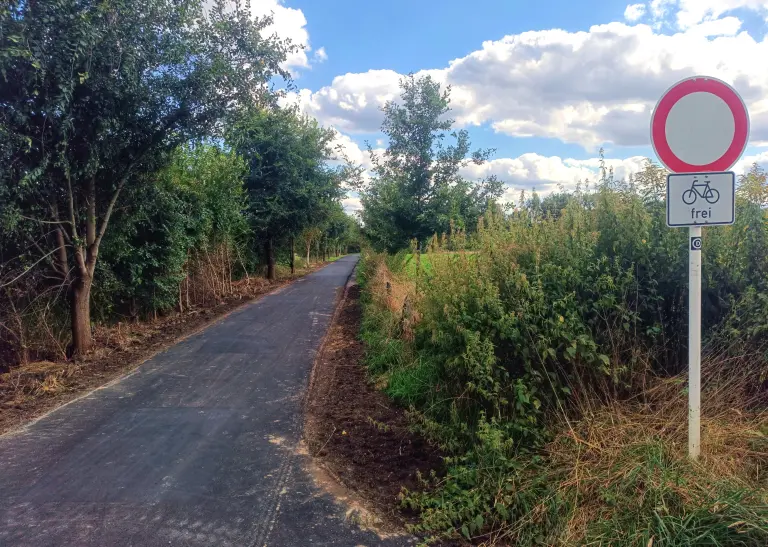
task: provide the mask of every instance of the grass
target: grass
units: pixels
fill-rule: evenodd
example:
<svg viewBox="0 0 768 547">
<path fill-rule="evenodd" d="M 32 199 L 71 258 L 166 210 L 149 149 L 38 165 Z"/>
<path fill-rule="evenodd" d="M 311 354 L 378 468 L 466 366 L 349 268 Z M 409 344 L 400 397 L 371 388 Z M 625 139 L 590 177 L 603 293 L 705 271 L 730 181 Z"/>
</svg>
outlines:
<svg viewBox="0 0 768 547">
<path fill-rule="evenodd" d="M 435 267 L 440 265 L 442 261 L 454 259 L 462 255 L 472 257 L 474 253 L 465 251 L 457 252 L 445 251 L 447 252 L 424 253 L 419 256 L 412 254 L 406 254 L 404 259 L 405 263 L 405 271 L 409 277 L 416 278 L 420 271 L 429 276 L 433 274 Z"/>
</svg>

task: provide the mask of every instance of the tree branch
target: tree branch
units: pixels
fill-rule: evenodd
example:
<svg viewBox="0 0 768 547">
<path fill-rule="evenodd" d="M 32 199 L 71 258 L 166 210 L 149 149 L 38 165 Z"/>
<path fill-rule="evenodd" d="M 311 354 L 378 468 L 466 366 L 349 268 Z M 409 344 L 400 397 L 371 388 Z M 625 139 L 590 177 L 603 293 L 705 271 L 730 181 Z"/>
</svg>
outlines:
<svg viewBox="0 0 768 547">
<path fill-rule="evenodd" d="M 75 215 L 74 202 L 74 198 L 72 190 L 71 182 L 69 173 L 66 174 L 68 193 L 68 203 L 70 216 L 70 220 L 72 233 L 72 239 L 78 239 Z"/>
<path fill-rule="evenodd" d="M 32 217 L 28 217 L 23 215 L 19 215 L 19 217 L 24 219 L 34 221 L 43 224 L 66 225 L 72 223 L 68 220 L 62 220 L 48 221 L 39 219 Z"/>
<path fill-rule="evenodd" d="M 31 271 L 32 271 L 35 266 L 47 258 L 51 255 L 59 250 L 58 246 L 57 248 L 51 251 L 39 259 L 33 264 L 25 269 L 22 273 L 10 281 L 0 285 L 0 288 L 6 287 L 11 285 L 19 279 Z"/>
<path fill-rule="evenodd" d="M 100 228 L 98 234 L 93 243 L 94 250 L 97 251 L 101 241 L 105 233 L 111 216 L 120 193 L 129 175 L 127 173 L 119 183 L 109 203 Z"/>
<path fill-rule="evenodd" d="M 95 179 L 95 175 L 92 175 L 88 181 L 86 203 L 87 207 L 86 220 L 86 243 L 89 247 L 95 242 L 96 234 L 96 200 Z"/>
</svg>

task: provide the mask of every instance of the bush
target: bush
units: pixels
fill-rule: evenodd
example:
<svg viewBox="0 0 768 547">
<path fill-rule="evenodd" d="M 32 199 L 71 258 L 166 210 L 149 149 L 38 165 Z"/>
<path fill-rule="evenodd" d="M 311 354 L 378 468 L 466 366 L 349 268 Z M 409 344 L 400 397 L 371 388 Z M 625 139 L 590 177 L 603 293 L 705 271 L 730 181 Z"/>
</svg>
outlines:
<svg viewBox="0 0 768 547">
<path fill-rule="evenodd" d="M 618 435 L 626 444 L 614 448 L 616 469 L 604 469 L 602 492 L 584 495 L 566 468 L 574 463 L 559 460 L 553 446 L 563 451 L 562 434 L 590 424 L 601 408 L 630 408 L 647 401 L 662 378 L 674 378 L 678 396 L 687 362 L 687 243 L 685 231 L 666 228 L 663 205 L 653 184 L 634 185 L 606 181 L 592 193 L 561 194 L 545 208 L 535 199 L 508 216 L 491 207 L 458 252 L 451 252 L 451 236 L 433 237 L 429 255 L 400 254 L 393 257 L 364 253 L 360 276 L 365 287 L 363 337 L 368 344 L 368 365 L 396 401 L 411 408 L 415 425 L 450 454 L 448 476 L 427 482 L 426 492 L 407 492 L 403 502 L 423 512 L 418 531 L 461 535 L 493 542 L 512 537 L 519 544 L 551 544 L 573 539 L 601 544 L 696 543 L 756 545 L 766 539 L 765 484 L 741 483 L 736 471 L 720 482 L 699 478 L 680 450 L 682 431 L 653 430 L 638 445 L 633 438 Z M 763 208 L 739 199 L 735 226 L 705 228 L 703 302 L 704 329 L 709 358 L 707 388 L 716 392 L 724 381 L 740 395 L 732 404 L 747 413 L 764 407 L 767 378 L 764 308 L 768 298 L 768 226 Z M 595 508 L 595 522 L 574 532 L 574 518 L 588 506 Z M 738 374 L 725 378 L 718 369 L 736 370 L 748 363 L 758 386 Z M 634 411 L 638 419 L 655 421 L 653 413 Z M 666 407 L 670 400 L 662 398 L 654 408 Z M 676 476 L 687 483 L 672 488 Z M 768 459 L 763 447 L 756 457 Z M 686 413 L 676 419 L 685 426 Z M 762 427 L 765 416 L 752 423 Z"/>
</svg>

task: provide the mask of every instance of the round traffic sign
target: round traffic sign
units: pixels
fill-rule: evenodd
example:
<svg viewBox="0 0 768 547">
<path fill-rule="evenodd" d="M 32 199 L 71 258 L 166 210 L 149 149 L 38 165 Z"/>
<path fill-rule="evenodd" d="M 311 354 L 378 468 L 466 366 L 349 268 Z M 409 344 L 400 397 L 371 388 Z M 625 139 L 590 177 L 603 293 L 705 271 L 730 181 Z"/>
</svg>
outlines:
<svg viewBox="0 0 768 547">
<path fill-rule="evenodd" d="M 654 150 L 661 163 L 671 171 L 679 173 L 726 171 L 736 163 L 746 148 L 749 134 L 749 117 L 745 104 L 737 92 L 728 84 L 715 78 L 696 76 L 679 81 L 664 93 L 654 109 L 651 120 L 651 139 Z"/>
</svg>

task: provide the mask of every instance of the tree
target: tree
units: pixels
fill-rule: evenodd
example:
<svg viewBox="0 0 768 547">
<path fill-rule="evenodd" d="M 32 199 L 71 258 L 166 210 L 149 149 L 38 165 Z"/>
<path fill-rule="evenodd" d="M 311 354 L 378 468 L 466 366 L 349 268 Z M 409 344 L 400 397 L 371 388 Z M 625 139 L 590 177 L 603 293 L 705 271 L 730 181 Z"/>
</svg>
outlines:
<svg viewBox="0 0 768 547">
<path fill-rule="evenodd" d="M 768 207 L 768 177 L 765 170 L 756 163 L 753 163 L 748 172 L 739 177 L 739 185 L 737 191 L 737 196 L 744 201 L 757 205 L 763 208 Z"/>
<path fill-rule="evenodd" d="M 110 0 L 59 0 L 55 2 L 12 0 L 0 9 L 0 122 L 2 129 L 0 186 L 10 189 L 8 208 L 16 211 L 16 217 L 51 228 L 39 244 L 41 257 L 70 289 L 73 352 L 83 352 L 91 348 L 90 298 L 100 246 L 119 200 L 150 179 L 148 175 L 167 162 L 170 151 L 183 142 L 203 136 L 216 136 L 227 114 L 248 106 L 273 104 L 275 99 L 268 84 L 276 76 L 289 77 L 280 66 L 291 46 L 274 37 L 262 38 L 262 32 L 271 22 L 270 18 L 253 19 L 247 10 L 223 0 Z"/>
<path fill-rule="evenodd" d="M 152 312 L 177 306 L 181 312 L 184 308 L 181 285 L 186 280 L 188 289 L 190 270 L 196 266 L 205 266 L 219 299 L 230 291 L 232 271 L 237 260 L 243 262 L 241 251 L 246 243 L 248 226 L 243 212 L 245 208 L 243 181 L 245 166 L 241 158 L 212 144 L 200 143 L 181 147 L 175 151 L 169 164 L 153 176 L 153 183 L 127 190 L 136 195 L 126 195 L 126 205 L 113 216 L 110 229 L 105 238 L 98 268 L 102 282 L 113 279 L 115 283 L 107 284 L 94 294 L 95 310 L 107 303 L 124 307 L 130 301 L 130 314 L 135 317 L 142 307 Z"/>
<path fill-rule="evenodd" d="M 388 148 L 380 158 L 368 147 L 374 167 L 372 182 L 361 193 L 363 208 L 362 218 L 369 236 L 377 247 L 394 250 L 407 247 L 410 240 L 415 239 L 423 244 L 433 233 L 447 231 L 452 219 L 459 226 L 474 226 L 488 202 L 501 195 L 503 186 L 494 176 L 474 184 L 462 177 L 460 170 L 471 162 L 482 165 L 490 155 L 492 150 L 479 150 L 470 154 L 470 144 L 467 130 L 451 131 L 454 121 L 446 117 L 450 109 L 450 87 L 444 90 L 429 76 L 417 78 L 412 74 L 401 80 L 401 102 L 390 101 L 383 107 L 384 117 L 382 131 L 389 139 Z M 453 138 L 453 144 L 444 144 L 448 135 Z"/>
<path fill-rule="evenodd" d="M 340 256 L 342 244 L 346 243 L 352 234 L 356 224 L 353 218 L 346 214 L 341 204 L 337 202 L 332 207 L 329 215 L 324 227 L 324 236 L 327 244 L 335 256 Z"/>
<path fill-rule="evenodd" d="M 249 164 L 245 183 L 249 197 L 251 225 L 259 240 L 263 243 L 268 279 L 274 279 L 274 246 L 298 235 L 306 228 L 319 225 L 327 216 L 329 208 L 341 198 L 341 170 L 333 169 L 326 164 L 334 156 L 330 144 L 335 135 L 333 130 L 322 128 L 315 120 L 300 116 L 293 108 L 263 108 L 249 111 L 236 122 L 229 135 L 229 141 L 234 148 Z"/>
<path fill-rule="evenodd" d="M 322 230 L 317 227 L 309 227 L 305 228 L 301 235 L 302 239 L 303 239 L 306 251 L 306 264 L 309 265 L 310 263 L 310 255 L 311 247 L 312 243 L 316 243 L 322 235 Z"/>
<path fill-rule="evenodd" d="M 647 203 L 654 202 L 662 202 L 666 200 L 667 170 L 647 157 L 644 161 L 642 170 L 635 174 L 631 178 L 631 183 L 636 187 L 640 194 Z"/>
</svg>

